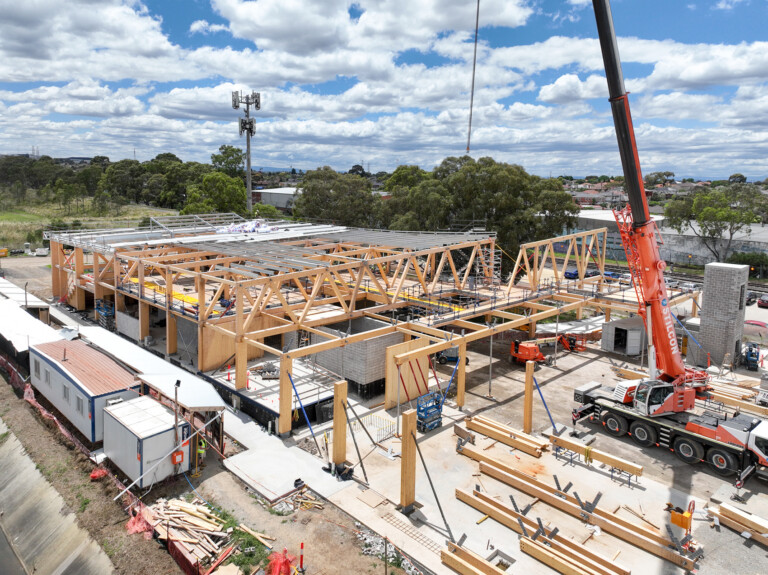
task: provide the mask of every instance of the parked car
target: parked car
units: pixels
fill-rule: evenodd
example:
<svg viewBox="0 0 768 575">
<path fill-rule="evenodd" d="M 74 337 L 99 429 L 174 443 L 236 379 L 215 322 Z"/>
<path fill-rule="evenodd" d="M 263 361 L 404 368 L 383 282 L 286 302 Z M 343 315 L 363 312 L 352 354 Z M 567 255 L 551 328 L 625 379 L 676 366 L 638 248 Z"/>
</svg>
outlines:
<svg viewBox="0 0 768 575">
<path fill-rule="evenodd" d="M 578 279 L 578 272 L 577 268 L 568 268 L 564 273 L 564 277 L 567 279 Z"/>
<path fill-rule="evenodd" d="M 585 273 L 585 277 L 592 277 L 599 276 L 600 274 L 599 270 L 593 269 L 587 269 Z"/>
<path fill-rule="evenodd" d="M 757 300 L 757 294 L 754 292 L 749 291 L 751 292 L 747 292 L 745 301 L 746 305 L 753 305 Z"/>
<path fill-rule="evenodd" d="M 619 277 L 619 281 L 620 285 L 632 285 L 633 282 L 632 277 L 630 273 L 624 273 Z"/>
<path fill-rule="evenodd" d="M 744 323 L 745 325 L 754 326 L 761 328 L 768 328 L 768 323 L 762 321 L 756 320 L 746 320 Z"/>
<path fill-rule="evenodd" d="M 679 289 L 681 283 L 677 280 L 666 278 L 665 279 L 666 287 L 669 289 Z"/>
<path fill-rule="evenodd" d="M 768 294 L 763 294 L 757 302 L 758 307 L 765 308 L 763 307 L 768 307 Z"/>
<path fill-rule="evenodd" d="M 621 276 L 622 275 L 617 272 L 609 271 L 605 271 L 603 275 L 607 283 L 612 283 L 615 281 L 619 280 Z"/>
<path fill-rule="evenodd" d="M 690 293 L 696 291 L 700 289 L 698 284 L 691 282 L 687 282 L 682 284 L 680 288 L 682 292 Z"/>
</svg>

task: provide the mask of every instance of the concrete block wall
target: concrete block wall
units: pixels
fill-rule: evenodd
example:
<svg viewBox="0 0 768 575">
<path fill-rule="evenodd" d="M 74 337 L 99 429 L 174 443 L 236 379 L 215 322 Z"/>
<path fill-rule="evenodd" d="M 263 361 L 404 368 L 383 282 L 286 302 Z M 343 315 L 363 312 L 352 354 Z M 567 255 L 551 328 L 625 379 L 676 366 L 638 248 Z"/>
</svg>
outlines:
<svg viewBox="0 0 768 575">
<path fill-rule="evenodd" d="M 730 353 L 733 361 L 739 351 L 743 333 L 745 310 L 745 296 L 749 270 L 749 266 L 721 263 L 706 264 L 703 291 L 699 340 L 705 352 L 710 354 L 712 364 L 721 365 L 726 354 Z M 700 353 L 696 358 L 698 366 L 706 366 L 707 360 L 706 353 Z"/>
<path fill-rule="evenodd" d="M 333 372 L 350 381 L 365 385 L 385 378 L 386 371 L 385 360 L 385 349 L 390 346 L 404 341 L 403 335 L 399 333 L 389 334 L 350 344 L 346 346 L 325 351 L 317 354 L 316 360 L 318 365 Z M 367 318 L 360 318 L 351 322 L 351 325 L 347 323 L 321 327 L 317 329 L 340 337 L 384 327 L 388 324 Z M 327 340 L 316 334 L 311 334 L 311 343 L 315 344 Z"/>
</svg>

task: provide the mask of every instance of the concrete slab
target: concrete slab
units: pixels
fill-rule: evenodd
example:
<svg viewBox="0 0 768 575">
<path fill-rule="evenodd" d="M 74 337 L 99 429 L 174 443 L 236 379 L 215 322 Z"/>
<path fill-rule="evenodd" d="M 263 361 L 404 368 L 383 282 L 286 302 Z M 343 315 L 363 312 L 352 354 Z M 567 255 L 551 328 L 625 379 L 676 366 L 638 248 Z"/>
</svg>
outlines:
<svg viewBox="0 0 768 575">
<path fill-rule="evenodd" d="M 245 414 L 228 409 L 224 414 L 226 432 L 248 450 L 224 460 L 224 465 L 255 491 L 271 501 L 277 499 L 294 490 L 294 480 L 300 479 L 312 489 L 327 498 L 346 485 L 322 470 L 323 462 L 295 445 L 291 440 L 286 442 L 265 432 L 261 427 Z"/>
</svg>

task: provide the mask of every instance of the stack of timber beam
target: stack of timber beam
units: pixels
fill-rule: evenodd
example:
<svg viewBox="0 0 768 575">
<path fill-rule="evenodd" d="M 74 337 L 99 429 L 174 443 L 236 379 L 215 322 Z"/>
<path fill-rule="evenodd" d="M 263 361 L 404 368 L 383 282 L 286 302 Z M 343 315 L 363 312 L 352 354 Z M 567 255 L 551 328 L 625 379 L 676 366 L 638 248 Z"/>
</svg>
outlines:
<svg viewBox="0 0 768 575">
<path fill-rule="evenodd" d="M 707 510 L 708 514 L 718 518 L 720 523 L 742 534 L 746 533 L 749 534 L 750 538 L 768 547 L 768 521 L 760 517 L 748 512 L 740 510 L 725 503 L 721 503 L 718 509 L 708 508 Z"/>
<path fill-rule="evenodd" d="M 191 503 L 176 499 L 168 501 L 161 499 L 149 508 L 153 518 L 149 522 L 160 540 L 173 541 L 180 545 L 193 557 L 205 564 L 215 561 L 225 550 L 225 545 L 230 538 L 231 529 L 222 532 L 223 521 L 209 510 L 208 506 L 197 500 Z"/>
<path fill-rule="evenodd" d="M 473 447 L 466 445 L 460 449 L 460 453 L 480 462 L 480 472 L 500 481 L 570 515 L 584 520 L 588 523 L 594 525 L 611 534 L 687 570 L 694 570 L 696 561 L 676 551 L 673 547 L 673 542 L 660 534 L 658 530 L 630 522 L 595 506 L 590 512 L 582 508 L 576 497 L 546 484 L 529 475 L 515 469 Z"/>
<path fill-rule="evenodd" d="M 480 433 L 497 441 L 536 457 L 540 457 L 543 451 L 547 447 L 548 443 L 546 440 L 540 439 L 514 429 L 489 418 L 483 416 L 467 417 L 465 421 L 467 429 Z"/>
<path fill-rule="evenodd" d="M 562 437 L 550 435 L 550 441 L 555 446 L 570 450 L 583 456 L 587 462 L 596 461 L 610 465 L 613 469 L 618 469 L 639 477 L 643 472 L 643 467 L 604 452 L 586 446 L 579 442 Z"/>
<path fill-rule="evenodd" d="M 594 552 L 559 533 L 553 535 L 546 536 L 548 550 L 557 558 L 565 557 L 572 570 L 559 572 L 580 573 L 588 573 L 592 575 L 630 575 L 630 570 L 619 565 L 599 554 Z M 536 521 L 516 511 L 511 507 L 485 494 L 475 490 L 471 492 L 456 488 L 456 498 L 469 505 L 517 533 L 524 535 L 519 522 L 522 522 L 529 534 L 535 533 L 539 527 Z M 538 559 L 556 569 L 556 567 L 540 557 L 533 555 Z M 521 538 L 521 549 L 525 551 Z M 541 555 L 549 555 L 549 553 L 541 553 Z"/>
<path fill-rule="evenodd" d="M 479 555 L 469 550 L 451 542 L 447 542 L 447 549 L 441 550 L 441 559 L 443 563 L 463 575 L 505 575 L 506 572 L 495 566 Z"/>
</svg>

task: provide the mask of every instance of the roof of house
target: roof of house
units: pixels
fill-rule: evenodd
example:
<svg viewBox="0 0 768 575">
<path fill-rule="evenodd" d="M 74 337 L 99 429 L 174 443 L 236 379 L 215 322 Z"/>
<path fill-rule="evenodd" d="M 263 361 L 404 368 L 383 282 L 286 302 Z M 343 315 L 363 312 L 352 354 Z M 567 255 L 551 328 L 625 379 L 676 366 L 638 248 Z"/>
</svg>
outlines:
<svg viewBox="0 0 768 575">
<path fill-rule="evenodd" d="M 46 309 L 50 307 L 48 303 L 28 292 L 22 287 L 18 286 L 3 278 L 0 278 L 0 296 L 14 301 L 20 305 L 29 308 L 42 308 Z"/>
<path fill-rule="evenodd" d="M 34 350 L 44 356 L 57 365 L 79 383 L 82 388 L 93 396 L 99 396 L 127 389 L 137 385 L 133 375 L 108 356 L 81 340 L 57 341 L 31 346 Z"/>
</svg>

